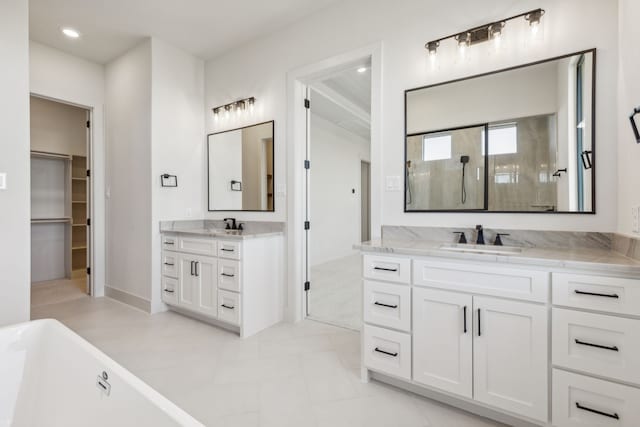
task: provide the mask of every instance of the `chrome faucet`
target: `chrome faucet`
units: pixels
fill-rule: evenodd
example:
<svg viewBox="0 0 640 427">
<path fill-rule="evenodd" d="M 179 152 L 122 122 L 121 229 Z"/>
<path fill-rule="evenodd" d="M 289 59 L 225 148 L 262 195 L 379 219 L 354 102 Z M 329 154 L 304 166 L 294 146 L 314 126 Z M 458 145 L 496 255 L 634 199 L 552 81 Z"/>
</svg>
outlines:
<svg viewBox="0 0 640 427">
<path fill-rule="evenodd" d="M 477 234 L 476 243 L 476 244 L 480 245 L 484 245 L 485 243 L 484 239 L 483 226 L 481 225 L 476 225 Z"/>
</svg>

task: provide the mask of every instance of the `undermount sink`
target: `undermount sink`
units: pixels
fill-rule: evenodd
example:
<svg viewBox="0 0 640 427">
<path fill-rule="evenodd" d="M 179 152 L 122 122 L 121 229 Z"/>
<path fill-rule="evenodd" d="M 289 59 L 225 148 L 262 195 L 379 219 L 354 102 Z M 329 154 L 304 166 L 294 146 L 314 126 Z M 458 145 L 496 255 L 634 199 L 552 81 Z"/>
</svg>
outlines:
<svg viewBox="0 0 640 427">
<path fill-rule="evenodd" d="M 485 245 L 463 244 L 444 244 L 440 246 L 440 250 L 444 250 L 458 252 L 480 253 L 491 254 L 521 254 L 523 249 L 519 247 L 499 246 Z"/>
</svg>

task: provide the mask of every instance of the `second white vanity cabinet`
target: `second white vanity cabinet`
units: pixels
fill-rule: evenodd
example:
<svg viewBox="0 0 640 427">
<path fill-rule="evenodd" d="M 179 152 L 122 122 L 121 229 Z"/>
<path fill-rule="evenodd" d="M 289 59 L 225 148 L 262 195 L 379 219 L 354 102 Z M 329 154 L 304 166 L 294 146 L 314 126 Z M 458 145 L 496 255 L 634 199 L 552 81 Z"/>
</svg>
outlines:
<svg viewBox="0 0 640 427">
<path fill-rule="evenodd" d="M 188 233 L 162 233 L 162 298 L 166 304 L 184 314 L 192 315 L 208 321 L 219 322 L 224 326 L 237 329 L 242 337 L 250 336 L 282 320 L 283 308 L 283 295 L 281 266 L 282 236 L 277 234 L 232 240 L 223 238 L 196 235 Z"/>
<path fill-rule="evenodd" d="M 545 267 L 545 263 L 521 265 L 420 256 L 369 253 L 363 253 L 363 281 L 364 285 L 363 374 L 366 380 L 371 373 L 384 380 L 432 395 L 437 392 L 448 402 L 454 397 L 467 409 L 490 410 L 519 420 L 526 425 L 566 427 L 640 426 L 640 280 L 630 277 L 617 277 L 598 265 L 594 274 Z"/>
</svg>

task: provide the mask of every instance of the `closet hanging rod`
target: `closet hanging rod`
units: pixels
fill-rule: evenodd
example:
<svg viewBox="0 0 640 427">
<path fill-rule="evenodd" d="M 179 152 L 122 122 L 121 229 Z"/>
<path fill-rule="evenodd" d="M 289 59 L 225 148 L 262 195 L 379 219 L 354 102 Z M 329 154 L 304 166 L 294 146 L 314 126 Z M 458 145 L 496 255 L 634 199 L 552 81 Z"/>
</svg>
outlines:
<svg viewBox="0 0 640 427">
<path fill-rule="evenodd" d="M 71 160 L 73 156 L 64 154 L 47 152 L 39 151 L 31 151 L 31 155 L 32 157 L 45 158 L 58 159 Z"/>
<path fill-rule="evenodd" d="M 69 217 L 63 217 L 59 218 L 35 218 L 31 219 L 31 223 L 33 224 L 44 223 L 66 223 L 71 222 L 71 218 Z"/>
</svg>

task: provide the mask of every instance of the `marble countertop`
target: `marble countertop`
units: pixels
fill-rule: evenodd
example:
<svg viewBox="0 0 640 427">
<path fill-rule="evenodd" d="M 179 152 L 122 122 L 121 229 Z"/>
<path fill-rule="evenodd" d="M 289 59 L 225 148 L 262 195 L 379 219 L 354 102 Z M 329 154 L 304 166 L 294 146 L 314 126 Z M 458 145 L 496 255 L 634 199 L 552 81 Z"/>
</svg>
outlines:
<svg viewBox="0 0 640 427">
<path fill-rule="evenodd" d="M 571 269 L 603 272 L 640 278 L 640 261 L 629 258 L 615 251 L 595 248 L 581 249 L 521 248 L 521 253 L 495 254 L 476 252 L 461 252 L 442 249 L 445 243 L 432 241 L 416 240 L 390 240 L 386 239 L 367 242 L 358 245 L 354 245 L 354 249 L 372 253 L 392 254 L 439 257 L 448 259 L 516 264 L 543 267 Z M 492 247 L 488 244 L 487 250 Z"/>
<path fill-rule="evenodd" d="M 203 236 L 215 238 L 223 238 L 229 240 L 242 240 L 283 235 L 283 230 L 273 225 L 265 225 L 265 223 L 246 223 L 246 230 L 226 230 L 222 224 L 211 221 L 172 221 L 160 222 L 160 233 L 168 233 L 185 234 Z"/>
</svg>

